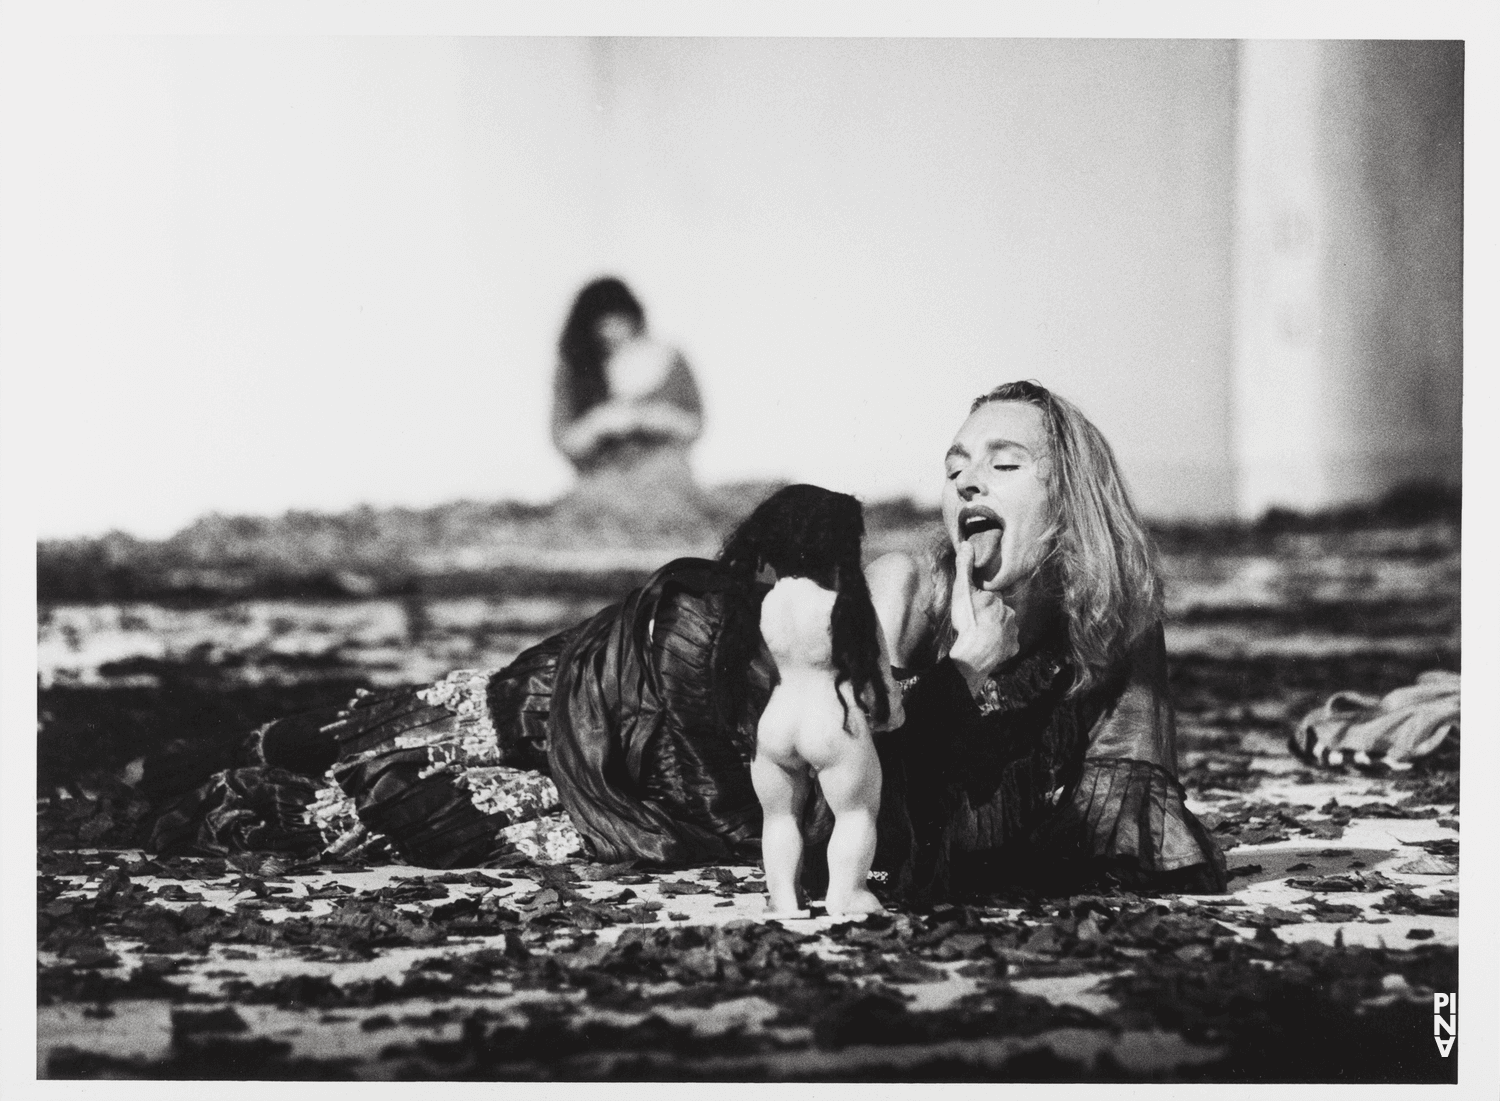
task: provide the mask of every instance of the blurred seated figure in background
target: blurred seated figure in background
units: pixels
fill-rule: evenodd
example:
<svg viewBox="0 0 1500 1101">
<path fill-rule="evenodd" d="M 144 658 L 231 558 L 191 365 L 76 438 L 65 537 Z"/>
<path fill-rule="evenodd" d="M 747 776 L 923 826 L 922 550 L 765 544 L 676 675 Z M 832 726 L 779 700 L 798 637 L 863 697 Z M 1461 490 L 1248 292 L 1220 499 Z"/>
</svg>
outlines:
<svg viewBox="0 0 1500 1101">
<path fill-rule="evenodd" d="M 552 440 L 578 471 L 578 484 L 561 505 L 583 530 L 618 537 L 696 536 L 702 530 L 702 502 L 689 465 L 689 452 L 702 430 L 702 410 L 698 388 L 682 354 L 648 337 L 644 310 L 623 281 L 610 277 L 592 281 L 578 293 L 560 337 L 552 419 Z"/>
</svg>

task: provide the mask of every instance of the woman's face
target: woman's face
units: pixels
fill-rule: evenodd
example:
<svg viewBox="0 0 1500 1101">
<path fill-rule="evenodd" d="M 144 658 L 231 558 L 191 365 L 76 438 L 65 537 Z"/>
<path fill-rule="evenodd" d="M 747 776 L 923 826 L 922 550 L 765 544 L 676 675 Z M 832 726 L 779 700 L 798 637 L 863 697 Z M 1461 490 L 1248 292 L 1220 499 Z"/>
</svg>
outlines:
<svg viewBox="0 0 1500 1101">
<path fill-rule="evenodd" d="M 989 402 L 972 413 L 959 430 L 946 457 L 946 481 L 942 498 L 944 523 L 955 550 L 967 540 L 974 552 L 973 583 L 986 590 L 1007 593 L 1031 579 L 1046 556 L 1045 536 L 1050 516 L 1047 483 L 1047 437 L 1041 408 L 1026 402 Z"/>
<path fill-rule="evenodd" d="M 595 325 L 595 331 L 607 352 L 612 352 L 638 335 L 637 325 L 628 315 L 612 313 L 599 318 Z"/>
</svg>

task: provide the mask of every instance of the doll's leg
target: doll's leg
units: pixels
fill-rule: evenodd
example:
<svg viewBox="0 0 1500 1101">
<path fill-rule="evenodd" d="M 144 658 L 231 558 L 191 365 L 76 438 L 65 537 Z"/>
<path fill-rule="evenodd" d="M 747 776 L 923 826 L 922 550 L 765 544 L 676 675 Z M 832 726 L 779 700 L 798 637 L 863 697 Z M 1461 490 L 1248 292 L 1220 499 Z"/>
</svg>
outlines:
<svg viewBox="0 0 1500 1101">
<path fill-rule="evenodd" d="M 799 761 L 789 768 L 764 753 L 758 752 L 751 765 L 752 784 L 763 810 L 762 849 L 770 911 L 777 913 L 793 913 L 801 908 L 798 893 L 803 847 L 800 817 L 811 783 L 806 767 Z"/>
<path fill-rule="evenodd" d="M 861 732 L 849 739 L 842 759 L 820 771 L 818 777 L 823 794 L 835 816 L 835 824 L 828 845 L 829 884 L 825 902 L 830 913 L 868 913 L 881 910 L 882 906 L 866 886 L 876 849 L 876 822 L 879 808 L 882 776 L 878 755 L 868 734 Z"/>
</svg>

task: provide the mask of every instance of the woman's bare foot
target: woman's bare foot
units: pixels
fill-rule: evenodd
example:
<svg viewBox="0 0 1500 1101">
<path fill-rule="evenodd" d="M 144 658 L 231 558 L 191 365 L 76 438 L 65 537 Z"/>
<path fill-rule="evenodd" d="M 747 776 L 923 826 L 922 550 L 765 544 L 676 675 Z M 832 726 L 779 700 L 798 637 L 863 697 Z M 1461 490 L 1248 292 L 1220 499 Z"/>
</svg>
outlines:
<svg viewBox="0 0 1500 1101">
<path fill-rule="evenodd" d="M 884 908 L 876 896 L 867 889 L 862 888 L 853 892 L 848 899 L 841 902 L 830 894 L 826 902 L 827 910 L 830 916 L 847 915 L 865 915 L 884 912 Z"/>
</svg>

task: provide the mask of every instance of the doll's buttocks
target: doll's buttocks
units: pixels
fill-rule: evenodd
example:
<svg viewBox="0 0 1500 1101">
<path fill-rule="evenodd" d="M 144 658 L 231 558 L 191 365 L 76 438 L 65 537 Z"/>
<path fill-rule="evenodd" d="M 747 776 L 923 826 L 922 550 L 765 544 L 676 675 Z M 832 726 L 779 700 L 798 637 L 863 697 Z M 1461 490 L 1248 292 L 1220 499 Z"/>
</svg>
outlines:
<svg viewBox="0 0 1500 1101">
<path fill-rule="evenodd" d="M 777 666 L 778 682 L 760 722 L 757 738 L 760 750 L 775 758 L 800 759 L 819 769 L 843 748 L 838 742 L 849 737 L 844 723 L 861 721 L 862 714 L 851 697 L 841 706 L 832 654 L 831 616 L 836 594 L 805 578 L 792 577 L 780 579 L 763 601 L 761 613 L 761 633 Z"/>
</svg>

